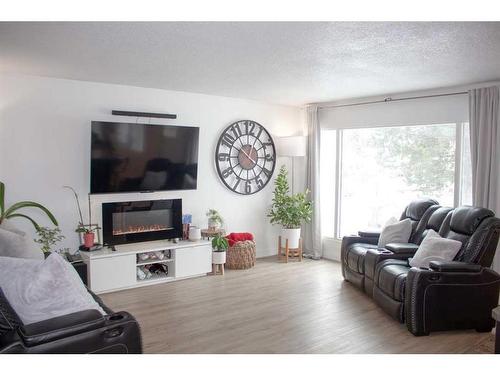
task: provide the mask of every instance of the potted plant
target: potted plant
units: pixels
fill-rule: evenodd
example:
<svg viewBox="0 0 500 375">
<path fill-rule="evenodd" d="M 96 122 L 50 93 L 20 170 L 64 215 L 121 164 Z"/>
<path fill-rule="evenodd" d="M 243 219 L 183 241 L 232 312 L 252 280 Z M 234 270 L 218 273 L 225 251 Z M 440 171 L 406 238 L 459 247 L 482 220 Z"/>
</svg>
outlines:
<svg viewBox="0 0 500 375">
<path fill-rule="evenodd" d="M 219 234 L 217 234 L 212 240 L 212 246 L 213 250 L 212 257 L 212 263 L 220 265 L 225 264 L 226 260 L 226 250 L 228 249 L 229 245 L 228 241 L 226 238 Z"/>
<path fill-rule="evenodd" d="M 213 209 L 209 209 L 206 214 L 208 218 L 208 228 L 211 230 L 215 230 L 219 228 L 223 223 L 223 219 L 219 212 L 217 210 Z"/>
<path fill-rule="evenodd" d="M 59 242 L 63 240 L 65 236 L 61 234 L 61 231 L 59 227 L 52 229 L 45 227 L 39 227 L 37 230 L 38 239 L 33 240 L 37 243 L 42 244 L 41 248 L 46 258 L 50 254 L 54 245 Z"/>
<path fill-rule="evenodd" d="M 26 219 L 30 221 L 33 225 L 37 231 L 41 228 L 36 221 L 27 215 L 23 213 L 18 212 L 20 209 L 32 207 L 33 208 L 37 208 L 44 212 L 53 224 L 56 226 L 59 224 L 51 212 L 46 208 L 40 204 L 32 201 L 23 201 L 15 203 L 6 209 L 5 204 L 5 184 L 2 182 L 0 182 L 0 226 L 5 220 L 17 217 Z"/>
<path fill-rule="evenodd" d="M 89 224 L 84 224 L 81 208 L 79 202 L 79 196 L 73 188 L 69 186 L 62 186 L 65 188 L 69 189 L 73 192 L 77 206 L 78 211 L 80 220 L 75 231 L 83 235 L 83 245 L 87 248 L 91 248 L 95 243 L 95 232 L 101 228 L 93 223 L 92 225 L 91 217 L 90 196 L 88 200 L 89 220 Z"/>
<path fill-rule="evenodd" d="M 291 195 L 289 193 L 289 187 L 286 167 L 282 166 L 278 175 L 275 181 L 275 189 L 273 195 L 272 206 L 268 216 L 270 219 L 271 224 L 278 224 L 282 226 L 282 230 L 281 235 L 283 240 L 288 240 L 289 248 L 298 248 L 301 231 L 301 224 L 305 222 L 310 222 L 312 215 L 312 203 L 307 197 L 308 191 Z"/>
</svg>

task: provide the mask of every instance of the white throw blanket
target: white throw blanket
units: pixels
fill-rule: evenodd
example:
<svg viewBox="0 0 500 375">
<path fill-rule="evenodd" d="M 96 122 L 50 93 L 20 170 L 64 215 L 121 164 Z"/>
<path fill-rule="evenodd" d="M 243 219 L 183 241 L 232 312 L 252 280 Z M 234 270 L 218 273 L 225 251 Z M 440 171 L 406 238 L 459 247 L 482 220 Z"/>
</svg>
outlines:
<svg viewBox="0 0 500 375">
<path fill-rule="evenodd" d="M 58 254 L 53 253 L 47 259 L 42 261 L 38 260 L 6 257 L 0 257 L 0 287 L 11 305 L 25 325 L 84 310 L 95 309 L 105 315 L 103 310 L 89 293 L 73 267 Z"/>
</svg>

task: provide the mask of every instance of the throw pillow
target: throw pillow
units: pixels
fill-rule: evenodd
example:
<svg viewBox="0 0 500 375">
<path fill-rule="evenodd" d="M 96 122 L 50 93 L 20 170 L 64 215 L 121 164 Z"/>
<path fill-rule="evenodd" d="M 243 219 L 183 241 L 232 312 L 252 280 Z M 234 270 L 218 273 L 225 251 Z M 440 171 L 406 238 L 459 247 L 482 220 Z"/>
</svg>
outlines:
<svg viewBox="0 0 500 375">
<path fill-rule="evenodd" d="M 379 239 L 378 243 L 378 247 L 382 248 L 389 243 L 407 243 L 410 237 L 412 229 L 411 220 L 409 219 L 405 219 L 392 224 L 386 224 L 382 229 Z"/>
<path fill-rule="evenodd" d="M 423 267 L 428 268 L 430 261 L 452 261 L 461 248 L 462 246 L 462 242 L 442 237 L 431 228 L 421 243 L 418 249 L 409 263 L 411 267 Z"/>
<path fill-rule="evenodd" d="M 0 225 L 0 256 L 9 257 L 13 257 L 43 260 L 44 256 L 40 248 L 29 235 L 22 231 L 18 230 L 5 222 Z"/>
<path fill-rule="evenodd" d="M 25 325 L 84 310 L 94 309 L 106 315 L 100 306 L 89 293 L 73 267 L 58 254 L 52 253 L 46 260 L 42 261 L 27 259 L 0 257 L 0 286 L 11 306 Z"/>
</svg>

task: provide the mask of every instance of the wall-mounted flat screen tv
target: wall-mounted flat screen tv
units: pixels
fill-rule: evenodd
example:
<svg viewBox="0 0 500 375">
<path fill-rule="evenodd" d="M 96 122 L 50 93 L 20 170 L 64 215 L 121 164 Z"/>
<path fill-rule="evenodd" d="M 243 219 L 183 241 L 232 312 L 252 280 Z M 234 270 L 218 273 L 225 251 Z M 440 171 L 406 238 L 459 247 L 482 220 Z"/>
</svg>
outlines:
<svg viewBox="0 0 500 375">
<path fill-rule="evenodd" d="M 199 127 L 155 125 L 132 123 L 104 122 L 92 121 L 91 148 L 91 169 L 90 188 L 91 194 L 177 190 L 197 189 L 197 182 Z"/>
</svg>

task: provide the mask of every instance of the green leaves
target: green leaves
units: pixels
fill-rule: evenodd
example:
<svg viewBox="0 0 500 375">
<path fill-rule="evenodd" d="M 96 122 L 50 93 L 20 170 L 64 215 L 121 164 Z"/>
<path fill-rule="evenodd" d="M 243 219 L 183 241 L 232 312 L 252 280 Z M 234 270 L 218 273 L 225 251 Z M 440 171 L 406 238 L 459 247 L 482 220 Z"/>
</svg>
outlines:
<svg viewBox="0 0 500 375">
<path fill-rule="evenodd" d="M 223 252 L 227 250 L 229 246 L 228 240 L 226 238 L 219 234 L 217 234 L 212 240 L 212 247 L 214 251 L 219 252 Z"/>
<path fill-rule="evenodd" d="M 298 193 L 293 195 L 289 195 L 289 188 L 286 169 L 283 165 L 275 181 L 275 188 L 272 206 L 268 216 L 270 219 L 271 224 L 279 224 L 286 228 L 299 228 L 303 222 L 310 222 L 312 215 L 312 202 L 307 198 L 309 191 L 302 193 Z"/>
<path fill-rule="evenodd" d="M 24 201 L 18 202 L 6 209 L 5 206 L 5 187 L 4 183 L 0 182 L 0 224 L 3 220 L 18 217 L 24 218 L 30 221 L 34 226 L 37 231 L 40 229 L 40 226 L 30 217 L 25 214 L 20 213 L 16 212 L 21 209 L 28 208 L 36 208 L 42 210 L 48 217 L 52 223 L 56 226 L 58 226 L 58 222 L 51 212 L 41 204 L 31 201 Z"/>
</svg>

